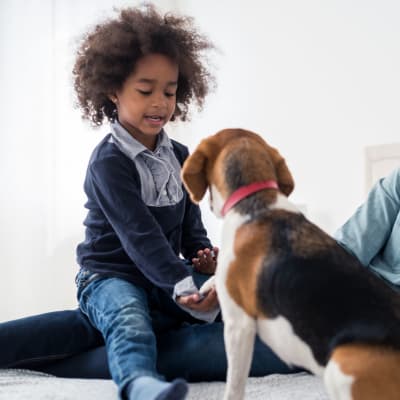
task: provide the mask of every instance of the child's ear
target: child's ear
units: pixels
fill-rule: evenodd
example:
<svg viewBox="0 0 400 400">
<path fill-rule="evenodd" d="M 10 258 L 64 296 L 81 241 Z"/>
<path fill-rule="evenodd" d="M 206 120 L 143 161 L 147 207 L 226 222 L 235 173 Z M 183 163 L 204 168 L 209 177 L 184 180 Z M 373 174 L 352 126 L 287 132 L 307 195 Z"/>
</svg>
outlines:
<svg viewBox="0 0 400 400">
<path fill-rule="evenodd" d="M 275 166 L 278 183 L 280 191 L 288 197 L 294 189 L 294 180 L 290 171 L 285 161 L 285 160 L 275 148 L 269 147 L 271 157 L 273 162 Z"/>
<path fill-rule="evenodd" d="M 107 96 L 109 99 L 110 100 L 115 104 L 119 103 L 118 102 L 118 99 L 116 95 L 114 94 L 108 94 Z"/>
<path fill-rule="evenodd" d="M 206 165 L 206 155 L 199 147 L 195 152 L 186 159 L 183 165 L 181 173 L 182 180 L 193 202 L 198 203 L 204 196 L 208 186 L 205 169 Z"/>
</svg>

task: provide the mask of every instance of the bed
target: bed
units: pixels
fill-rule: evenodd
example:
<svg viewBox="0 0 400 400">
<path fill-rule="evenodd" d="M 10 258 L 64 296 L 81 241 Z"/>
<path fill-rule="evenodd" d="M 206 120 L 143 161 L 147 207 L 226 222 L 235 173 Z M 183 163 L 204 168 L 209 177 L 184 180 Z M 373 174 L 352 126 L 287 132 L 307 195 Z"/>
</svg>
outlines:
<svg viewBox="0 0 400 400">
<path fill-rule="evenodd" d="M 114 400 L 118 398 L 116 385 L 110 380 L 93 380 L 56 378 L 52 376 L 27 370 L 3 369 L 0 373 L 0 400 L 37 400 L 41 399 L 56 400 L 74 400 L 78 399 L 93 400 Z M 323 384 L 321 379 L 305 373 L 298 373 L 291 375 L 272 375 L 260 378 L 249 378 L 246 387 L 246 399 L 250 400 L 328 400 Z M 206 382 L 190 384 L 188 400 L 215 400 L 223 398 L 224 382 Z"/>
</svg>

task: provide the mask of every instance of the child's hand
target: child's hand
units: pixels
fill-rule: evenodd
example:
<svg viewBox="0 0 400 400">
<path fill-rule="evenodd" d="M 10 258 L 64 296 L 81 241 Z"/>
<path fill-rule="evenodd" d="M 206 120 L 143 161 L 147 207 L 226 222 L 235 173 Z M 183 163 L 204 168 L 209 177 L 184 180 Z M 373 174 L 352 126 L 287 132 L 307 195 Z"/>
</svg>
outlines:
<svg viewBox="0 0 400 400">
<path fill-rule="evenodd" d="M 181 305 L 196 311 L 205 312 L 211 311 L 215 309 L 218 305 L 218 301 L 217 294 L 215 288 L 213 288 L 206 293 L 202 300 L 199 294 L 194 294 L 186 296 L 182 296 L 177 299 L 177 302 Z"/>
<path fill-rule="evenodd" d="M 207 274 L 214 274 L 216 269 L 217 263 L 217 258 L 219 249 L 217 247 L 213 247 L 211 251 L 209 248 L 202 250 L 197 251 L 197 258 L 193 258 L 192 261 L 194 268 L 199 272 Z"/>
</svg>

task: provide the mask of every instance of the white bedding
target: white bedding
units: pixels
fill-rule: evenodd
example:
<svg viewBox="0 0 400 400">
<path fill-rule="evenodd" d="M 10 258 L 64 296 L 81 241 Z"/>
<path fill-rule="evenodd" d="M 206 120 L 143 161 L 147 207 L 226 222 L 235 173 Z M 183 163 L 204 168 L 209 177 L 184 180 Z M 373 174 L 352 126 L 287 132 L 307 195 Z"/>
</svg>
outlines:
<svg viewBox="0 0 400 400">
<path fill-rule="evenodd" d="M 63 379 L 36 372 L 24 370 L 12 370 L 2 369 L 0 373 L 0 400 L 36 400 L 40 399 L 51 400 L 75 400 L 79 399 L 92 400 L 118 400 L 117 389 L 114 383 L 108 380 Z M 246 387 L 246 400 L 328 400 L 322 382 L 319 378 L 303 373 L 288 375 L 272 375 L 261 378 L 249 378 Z M 219 382 L 206 382 L 190 384 L 188 400 L 216 400 L 222 398 L 225 383 Z"/>
</svg>

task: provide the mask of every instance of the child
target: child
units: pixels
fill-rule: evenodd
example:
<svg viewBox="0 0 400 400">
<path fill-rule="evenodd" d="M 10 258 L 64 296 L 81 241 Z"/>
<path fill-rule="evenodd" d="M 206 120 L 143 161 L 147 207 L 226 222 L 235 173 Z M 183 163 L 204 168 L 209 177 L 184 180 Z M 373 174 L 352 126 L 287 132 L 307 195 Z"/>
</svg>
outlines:
<svg viewBox="0 0 400 400">
<path fill-rule="evenodd" d="M 211 44 L 191 27 L 192 21 L 188 18 L 172 15 L 161 16 L 151 5 L 142 9 L 126 9 L 121 11 L 118 17 L 98 25 L 85 38 L 78 52 L 76 63 L 73 71 L 78 102 L 84 116 L 98 126 L 106 120 L 111 122 L 111 132 L 97 146 L 90 159 L 84 186 L 87 197 L 86 237 L 77 249 L 77 259 L 81 268 L 77 277 L 78 297 L 81 310 L 104 337 L 111 374 L 123 398 L 136 399 L 184 399 L 187 392 L 187 383 L 181 378 L 168 383 L 155 371 L 157 362 L 155 330 L 165 329 L 176 321 L 214 321 L 219 311 L 215 288 L 202 298 L 193 279 L 192 267 L 179 258 L 180 254 L 192 260 L 197 270 L 215 272 L 217 249 L 211 246 L 201 221 L 199 208 L 190 201 L 181 184 L 180 168 L 189 151 L 181 144 L 169 139 L 163 128 L 170 120 L 186 118 L 189 104 L 194 100 L 201 105 L 208 90 L 211 77 L 201 59 L 202 51 L 213 48 Z M 169 320 L 156 327 L 154 315 L 161 311 Z"/>
<path fill-rule="evenodd" d="M 85 241 L 78 246 L 78 261 L 81 267 L 77 280 L 80 307 L 90 320 L 79 310 L 51 312 L 0 324 L 0 368 L 28 368 L 67 377 L 94 378 L 108 378 L 110 370 L 124 398 L 151 399 L 184 398 L 187 388 L 182 379 L 166 384 L 155 368 L 169 379 L 184 377 L 191 381 L 225 380 L 227 366 L 223 340 L 223 325 L 221 321 L 210 323 L 218 313 L 218 304 L 215 291 L 211 291 L 201 300 L 193 280 L 198 278 L 189 262 L 184 262 L 178 257 L 179 253 L 192 262 L 196 270 L 206 273 L 214 273 L 218 249 L 212 248 L 201 221 L 199 208 L 190 202 L 181 184 L 179 171 L 188 151 L 183 145 L 169 139 L 162 127 L 171 119 L 186 119 L 189 105 L 193 100 L 201 107 L 212 79 L 201 59 L 202 51 L 212 49 L 212 45 L 192 28 L 192 19 L 172 15 L 160 16 L 152 6 L 141 9 L 125 9 L 117 18 L 96 26 L 85 38 L 78 53 L 74 71 L 77 99 L 84 116 L 98 126 L 106 120 L 111 122 L 111 133 L 104 138 L 94 151 L 88 166 L 85 188 L 88 197 Z M 295 372 L 273 354 L 260 340 L 256 340 L 250 376 Z M 106 364 L 103 335 L 109 359 Z"/>
</svg>

